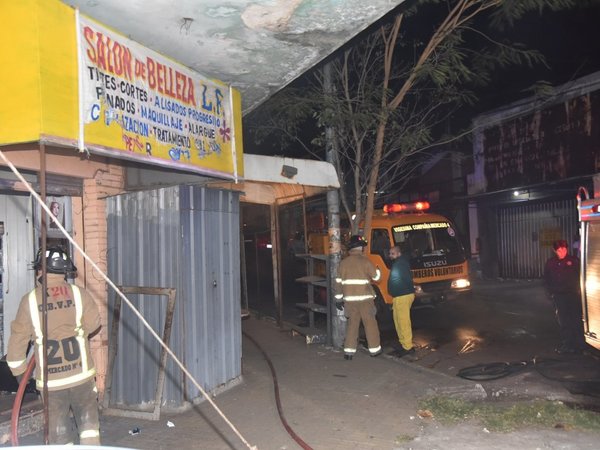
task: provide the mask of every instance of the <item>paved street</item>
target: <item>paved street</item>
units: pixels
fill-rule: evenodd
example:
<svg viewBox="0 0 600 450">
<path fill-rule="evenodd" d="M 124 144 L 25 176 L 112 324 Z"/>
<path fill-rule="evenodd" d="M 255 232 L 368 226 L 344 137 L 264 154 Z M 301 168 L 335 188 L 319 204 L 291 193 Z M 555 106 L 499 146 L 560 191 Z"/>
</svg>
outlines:
<svg viewBox="0 0 600 450">
<path fill-rule="evenodd" d="M 414 342 L 420 349 L 419 355 L 423 363 L 446 373 L 451 367 L 458 367 L 470 363 L 483 363 L 499 361 L 527 360 L 540 355 L 553 355 L 553 350 L 558 343 L 558 327 L 555 321 L 552 305 L 546 297 L 541 280 L 533 281 L 474 281 L 472 296 L 442 303 L 431 309 L 419 309 L 413 311 Z M 390 332 L 389 339 L 394 336 Z"/>
<path fill-rule="evenodd" d="M 544 367 L 545 374 L 557 378 L 585 377 L 598 380 L 598 361 L 594 355 L 565 358 L 552 353 L 558 337 L 554 319 L 538 282 L 494 282 L 479 283 L 471 300 L 444 304 L 434 310 L 414 311 L 415 341 L 419 346 L 415 360 L 387 356 L 371 358 L 361 350 L 353 361 L 344 361 L 340 352 L 321 345 L 306 345 L 302 336 L 292 336 L 289 330 L 276 328 L 272 320 L 249 319 L 243 322 L 243 330 L 262 346 L 276 370 L 282 405 L 286 420 L 295 432 L 313 449 L 452 449 L 592 449 L 596 449 L 600 434 L 577 430 L 555 429 L 529 427 L 511 433 L 489 432 L 471 421 L 449 426 L 432 419 L 420 419 L 417 414 L 420 399 L 432 394 L 441 394 L 464 399 L 526 401 L 534 398 L 560 400 L 566 403 L 597 407 L 598 396 L 570 393 L 565 383 L 543 376 L 539 370 L 531 369 L 490 382 L 473 382 L 456 376 L 458 369 L 472 365 L 500 361 L 529 360 L 536 356 L 551 358 L 556 364 Z M 165 413 L 155 422 L 130 418 L 102 417 L 102 444 L 137 449 L 241 449 L 246 448 L 208 404 L 203 403 L 182 413 Z M 243 338 L 243 374 L 239 382 L 215 398 L 218 405 L 249 442 L 261 449 L 290 449 L 299 447 L 285 431 L 278 417 L 271 375 L 264 357 L 249 339 Z M 20 440 L 22 444 L 40 444 L 40 433 Z M 139 434 L 129 434 L 137 427 Z"/>
</svg>

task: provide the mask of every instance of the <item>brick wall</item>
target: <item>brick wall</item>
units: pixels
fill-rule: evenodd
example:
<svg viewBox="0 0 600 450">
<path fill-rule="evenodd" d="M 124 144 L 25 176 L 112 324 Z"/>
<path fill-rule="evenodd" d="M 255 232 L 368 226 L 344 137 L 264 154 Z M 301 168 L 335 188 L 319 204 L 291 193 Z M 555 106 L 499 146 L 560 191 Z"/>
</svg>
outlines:
<svg viewBox="0 0 600 450">
<path fill-rule="evenodd" d="M 107 272 L 107 234 L 106 203 L 105 198 L 123 192 L 125 168 L 110 163 L 105 170 L 98 170 L 94 178 L 84 180 L 83 209 L 83 223 L 84 231 L 83 242 L 85 251 L 103 272 Z M 97 385 L 100 392 L 104 393 L 108 356 L 108 292 L 106 282 L 89 263 L 85 263 L 85 287 L 93 296 L 97 302 L 101 313 L 102 329 L 91 341 L 91 350 L 97 369 Z"/>
</svg>

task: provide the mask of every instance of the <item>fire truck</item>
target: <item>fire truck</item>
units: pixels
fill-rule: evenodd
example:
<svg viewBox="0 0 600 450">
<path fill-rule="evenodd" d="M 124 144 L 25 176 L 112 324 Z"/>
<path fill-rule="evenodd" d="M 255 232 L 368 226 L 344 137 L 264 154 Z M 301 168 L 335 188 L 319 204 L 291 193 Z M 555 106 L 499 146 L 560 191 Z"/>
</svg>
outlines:
<svg viewBox="0 0 600 450">
<path fill-rule="evenodd" d="M 579 216 L 580 228 L 581 294 L 584 331 L 586 342 L 600 351 L 600 194 L 600 179 L 597 175 L 594 180 L 596 198 L 591 198 L 586 188 L 580 188 L 577 197 Z"/>
<path fill-rule="evenodd" d="M 416 287 L 414 308 L 433 306 L 437 302 L 456 298 L 460 295 L 470 295 L 471 287 L 468 270 L 468 263 L 465 251 L 457 235 L 456 228 L 449 219 L 441 215 L 427 212 L 429 205 L 428 201 L 385 205 L 383 209 L 374 214 L 372 222 L 371 236 L 367 238 L 366 256 L 381 270 L 382 277 L 376 288 L 378 295 L 377 302 L 378 316 L 387 316 L 391 308 L 392 298 L 386 290 L 392 262 L 388 254 L 390 247 L 397 245 L 401 248 L 402 253 L 409 256 L 415 286 Z M 380 321 L 384 318 L 378 317 Z"/>
<path fill-rule="evenodd" d="M 402 253 L 409 255 L 410 263 L 416 290 L 413 309 L 432 307 L 441 301 L 454 299 L 460 296 L 469 296 L 471 292 L 468 263 L 466 253 L 457 235 L 455 227 L 449 219 L 444 216 L 427 212 L 430 206 L 428 202 L 409 203 L 385 205 L 383 209 L 375 212 L 372 221 L 371 236 L 365 236 L 367 243 L 364 254 L 381 270 L 381 279 L 374 287 L 377 294 L 376 302 L 378 323 L 385 328 L 389 325 L 393 325 L 391 312 L 392 298 L 386 290 L 392 262 L 389 257 L 389 249 L 396 245 L 400 246 Z M 329 246 L 329 235 L 318 227 L 312 227 L 308 236 L 308 246 L 310 254 L 327 254 Z M 325 264 L 315 267 L 316 274 L 325 277 Z M 344 228 L 341 240 L 350 236 L 350 230 Z M 320 223 L 324 226 L 324 215 Z"/>
</svg>

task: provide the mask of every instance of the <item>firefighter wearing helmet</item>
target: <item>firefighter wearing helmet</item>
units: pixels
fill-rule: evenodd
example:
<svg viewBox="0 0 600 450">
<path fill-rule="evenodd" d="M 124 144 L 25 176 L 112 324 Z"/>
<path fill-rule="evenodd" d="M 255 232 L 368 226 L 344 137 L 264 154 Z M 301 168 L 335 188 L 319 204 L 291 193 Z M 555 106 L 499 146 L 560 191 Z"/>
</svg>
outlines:
<svg viewBox="0 0 600 450">
<path fill-rule="evenodd" d="M 343 301 L 345 315 L 348 319 L 344 347 L 344 356 L 345 360 L 351 360 L 356 352 L 358 340 L 360 323 L 363 322 L 368 345 L 369 355 L 374 356 L 381 354 L 380 336 L 376 318 L 376 308 L 374 303 L 375 293 L 370 283 L 380 280 L 380 272 L 363 253 L 363 249 L 367 244 L 361 236 L 352 235 L 348 244 L 348 256 L 342 260 L 339 266 L 336 281 L 336 304 L 340 309 Z"/>
<path fill-rule="evenodd" d="M 95 377 L 96 372 L 89 348 L 88 336 L 100 327 L 100 316 L 95 301 L 85 290 L 66 282 L 67 275 L 76 273 L 76 268 L 65 251 L 59 247 L 50 247 L 46 253 L 47 289 L 47 341 L 49 444 L 69 444 L 74 442 L 71 430 L 70 410 L 72 410 L 78 431 L 80 444 L 100 445 L 99 418 Z M 42 287 L 40 282 L 37 287 L 22 298 L 15 319 L 11 325 L 11 334 L 8 345 L 7 362 L 14 376 L 20 378 L 26 370 L 26 353 L 29 342 L 34 340 L 36 364 L 36 386 L 41 390 L 43 386 L 43 340 Z M 42 268 L 42 255 L 39 251 L 33 265 L 39 276 Z"/>
</svg>

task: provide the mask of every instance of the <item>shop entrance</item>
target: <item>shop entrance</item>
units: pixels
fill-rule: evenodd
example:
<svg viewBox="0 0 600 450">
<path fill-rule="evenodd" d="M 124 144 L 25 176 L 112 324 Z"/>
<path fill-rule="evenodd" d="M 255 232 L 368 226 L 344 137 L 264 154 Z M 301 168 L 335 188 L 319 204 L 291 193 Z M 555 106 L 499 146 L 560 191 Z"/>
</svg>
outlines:
<svg viewBox="0 0 600 450">
<path fill-rule="evenodd" d="M 21 297 L 34 287 L 34 277 L 31 269 L 31 262 L 34 254 L 33 245 L 33 226 L 31 202 L 29 195 L 10 194 L 12 195 L 0 194 L 0 280 L 1 289 L 0 298 L 0 327 L 2 327 L 0 334 L 0 347 L 1 355 L 5 354 L 8 340 L 10 336 L 10 325 L 16 314 Z"/>
</svg>

